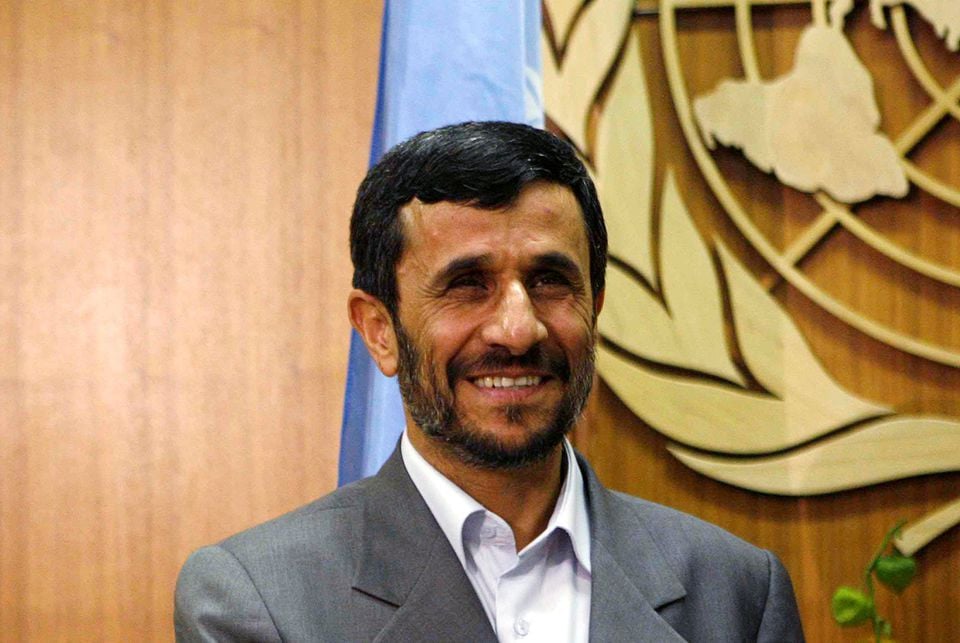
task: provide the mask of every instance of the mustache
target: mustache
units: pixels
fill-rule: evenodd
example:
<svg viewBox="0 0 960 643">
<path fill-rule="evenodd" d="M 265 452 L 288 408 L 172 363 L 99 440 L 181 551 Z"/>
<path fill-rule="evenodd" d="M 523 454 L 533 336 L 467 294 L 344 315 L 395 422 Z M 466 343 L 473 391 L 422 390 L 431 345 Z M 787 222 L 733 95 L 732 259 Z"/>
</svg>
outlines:
<svg viewBox="0 0 960 643">
<path fill-rule="evenodd" d="M 457 358 L 448 363 L 447 369 L 448 386 L 452 389 L 456 381 L 465 377 L 471 372 L 518 368 L 524 368 L 541 371 L 564 382 L 570 380 L 571 372 L 569 363 L 564 353 L 548 353 L 539 343 L 522 355 L 514 355 L 504 348 L 495 348 L 479 356 L 472 358 Z"/>
</svg>

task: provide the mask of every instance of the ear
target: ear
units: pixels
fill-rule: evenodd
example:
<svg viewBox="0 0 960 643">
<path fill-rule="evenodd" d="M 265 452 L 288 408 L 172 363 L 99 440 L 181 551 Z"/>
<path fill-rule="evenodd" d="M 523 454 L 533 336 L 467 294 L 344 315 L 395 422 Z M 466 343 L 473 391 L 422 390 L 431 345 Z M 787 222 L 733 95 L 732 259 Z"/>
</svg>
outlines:
<svg viewBox="0 0 960 643">
<path fill-rule="evenodd" d="M 594 320 L 599 315 L 603 307 L 605 296 L 605 289 L 601 289 L 597 294 L 594 300 Z"/>
<path fill-rule="evenodd" d="M 362 338 L 370 354 L 383 374 L 390 377 L 397 373 L 398 357 L 397 341 L 392 319 L 385 305 L 377 298 L 361 290 L 353 289 L 348 297 L 348 314 L 352 325 Z"/>
</svg>

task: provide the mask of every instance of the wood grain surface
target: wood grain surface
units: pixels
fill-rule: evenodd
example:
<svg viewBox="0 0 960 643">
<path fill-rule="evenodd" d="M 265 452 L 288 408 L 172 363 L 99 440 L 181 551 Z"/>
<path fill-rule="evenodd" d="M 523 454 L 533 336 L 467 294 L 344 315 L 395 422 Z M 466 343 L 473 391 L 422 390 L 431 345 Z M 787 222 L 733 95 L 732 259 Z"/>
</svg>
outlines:
<svg viewBox="0 0 960 643">
<path fill-rule="evenodd" d="M 366 166 L 375 97 L 381 3 L 376 1 L 194 2 L 129 2 L 101 0 L 90 2 L 0 2 L 0 641 L 171 640 L 173 582 L 188 551 L 304 503 L 334 487 L 348 335 L 344 303 L 350 275 L 346 230 L 353 194 Z"/>
</svg>

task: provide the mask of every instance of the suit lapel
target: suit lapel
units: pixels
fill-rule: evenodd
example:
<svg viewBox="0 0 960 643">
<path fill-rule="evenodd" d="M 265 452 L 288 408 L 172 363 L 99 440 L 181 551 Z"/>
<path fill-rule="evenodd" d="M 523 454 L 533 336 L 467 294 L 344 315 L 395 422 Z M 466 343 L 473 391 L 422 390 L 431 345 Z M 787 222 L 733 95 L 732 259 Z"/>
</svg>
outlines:
<svg viewBox="0 0 960 643">
<path fill-rule="evenodd" d="M 451 546 L 407 474 L 398 448 L 370 484 L 365 503 L 360 537 L 361 549 L 353 588 L 395 606 L 396 610 L 375 640 L 453 640 L 496 641 L 494 633 L 478 598 Z"/>
<path fill-rule="evenodd" d="M 590 639 L 599 641 L 616 639 L 625 635 L 635 641 L 663 642 L 684 640 L 655 610 L 685 597 L 686 592 L 657 545 L 638 519 L 633 507 L 601 485 L 586 462 L 579 459 L 584 474 L 591 525 L 591 563 L 592 581 Z"/>
<path fill-rule="evenodd" d="M 452 548 L 407 474 L 397 449 L 375 478 L 370 479 L 359 540 L 360 546 L 354 589 L 398 607 L 375 639 L 379 641 L 404 640 L 448 640 L 497 641 L 479 600 Z M 583 459 L 578 460 L 584 475 L 591 526 L 591 556 L 592 582 L 590 640 L 614 640 L 628 634 L 630 640 L 657 642 L 684 640 L 655 610 L 685 597 L 686 592 L 630 504 L 604 488 Z"/>
</svg>

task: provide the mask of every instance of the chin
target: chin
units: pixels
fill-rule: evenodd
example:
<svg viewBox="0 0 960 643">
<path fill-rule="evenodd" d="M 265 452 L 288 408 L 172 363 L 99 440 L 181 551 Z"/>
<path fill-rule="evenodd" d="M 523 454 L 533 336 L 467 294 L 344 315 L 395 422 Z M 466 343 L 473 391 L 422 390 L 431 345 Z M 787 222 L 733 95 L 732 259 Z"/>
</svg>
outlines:
<svg viewBox="0 0 960 643">
<path fill-rule="evenodd" d="M 461 460 L 482 468 L 501 469 L 519 468 L 546 459 L 556 451 L 570 427 L 558 426 L 554 417 L 538 418 L 534 423 L 531 418 L 520 417 L 518 421 L 513 421 L 508 412 L 485 423 L 475 422 L 470 419 L 459 423 L 458 430 L 444 436 L 444 441 L 454 449 Z"/>
</svg>

